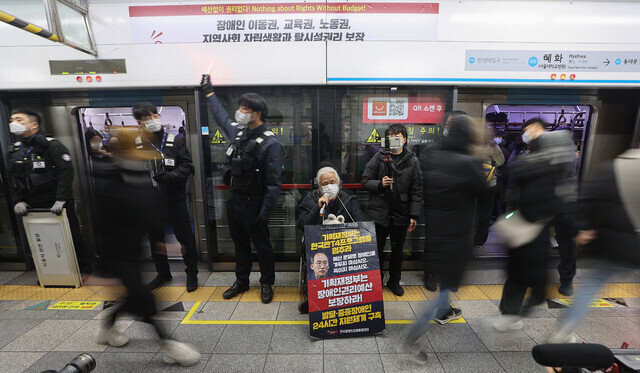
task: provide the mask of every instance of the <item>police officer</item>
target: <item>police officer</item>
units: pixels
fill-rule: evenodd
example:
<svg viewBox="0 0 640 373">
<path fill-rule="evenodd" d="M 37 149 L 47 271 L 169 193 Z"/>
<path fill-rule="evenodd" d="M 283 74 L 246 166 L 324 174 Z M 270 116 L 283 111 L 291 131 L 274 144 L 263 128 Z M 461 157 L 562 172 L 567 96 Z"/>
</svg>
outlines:
<svg viewBox="0 0 640 373">
<path fill-rule="evenodd" d="M 381 271 L 382 270 L 383 252 L 386 242 L 386 238 L 390 236 L 392 250 L 389 267 L 390 278 L 386 284 L 395 295 L 402 296 L 404 291 L 400 284 L 403 255 L 403 248 L 407 232 L 413 231 L 416 227 L 422 206 L 422 173 L 418 159 L 412 151 L 406 148 L 407 129 L 400 123 L 389 126 L 385 131 L 385 138 L 400 137 L 400 145 L 381 150 L 368 162 L 362 176 L 362 188 L 370 192 L 369 206 L 367 212 L 367 218 L 375 222 Z"/>
<path fill-rule="evenodd" d="M 275 276 L 274 256 L 268 225 L 268 217 L 275 205 L 281 190 L 281 177 L 283 158 L 283 147 L 265 125 L 268 109 L 264 100 L 260 95 L 253 93 L 242 94 L 239 100 L 239 107 L 235 115 L 235 123 L 230 119 L 227 112 L 218 100 L 210 83 L 210 76 L 205 74 L 202 78 L 201 85 L 203 93 L 206 97 L 212 113 L 218 124 L 230 139 L 234 139 L 227 152 L 227 161 L 223 174 L 224 181 L 230 188 L 227 210 L 230 233 L 235 246 L 236 268 L 236 282 L 222 295 L 226 299 L 230 299 L 249 289 L 249 277 L 252 265 L 250 242 L 253 242 L 257 249 L 260 267 L 261 299 L 264 304 L 272 301 Z"/>
<path fill-rule="evenodd" d="M 194 236 L 186 206 L 186 182 L 189 176 L 194 173 L 194 167 L 192 163 L 191 156 L 184 142 L 176 136 L 165 132 L 155 106 L 149 102 L 142 102 L 133 106 L 132 112 L 134 117 L 143 128 L 141 135 L 135 138 L 136 149 L 154 152 L 157 156 L 148 163 L 153 185 L 159 193 L 158 197 L 164 214 L 163 218 L 172 227 L 177 240 L 184 246 L 183 259 L 186 265 L 187 283 L 186 290 L 193 293 L 198 287 L 197 249 Z M 148 285 L 149 289 L 154 289 L 172 280 L 167 257 L 164 241 L 164 224 L 160 223 L 149 233 L 149 237 L 152 249 L 152 255 L 158 274 Z"/>
<path fill-rule="evenodd" d="M 87 274 L 91 273 L 90 257 L 87 251 L 85 242 L 80 230 L 72 193 L 73 169 L 68 149 L 58 140 L 44 134 L 40 131 L 41 117 L 31 110 L 21 109 L 13 111 L 10 117 L 10 132 L 19 138 L 8 155 L 8 164 L 7 173 L 10 197 L 14 205 L 14 212 L 19 216 L 27 216 L 29 208 L 50 208 L 50 212 L 60 215 L 65 207 L 77 257 L 79 268 L 82 274 Z"/>
</svg>

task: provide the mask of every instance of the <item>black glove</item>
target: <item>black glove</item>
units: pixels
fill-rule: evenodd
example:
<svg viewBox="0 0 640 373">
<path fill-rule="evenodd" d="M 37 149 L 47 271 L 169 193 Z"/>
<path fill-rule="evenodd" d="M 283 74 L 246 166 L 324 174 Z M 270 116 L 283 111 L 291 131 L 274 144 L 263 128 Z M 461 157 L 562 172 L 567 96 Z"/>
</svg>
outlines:
<svg viewBox="0 0 640 373">
<path fill-rule="evenodd" d="M 214 93 L 214 89 L 212 85 L 211 84 L 211 78 L 209 74 L 203 74 L 202 77 L 200 85 L 201 89 L 201 91 L 206 98 L 209 94 L 210 94 Z"/>
<path fill-rule="evenodd" d="M 259 226 L 265 224 L 263 225 L 267 225 L 269 221 L 269 217 L 263 216 L 261 215 L 260 214 L 256 220 L 255 224 Z"/>
<path fill-rule="evenodd" d="M 175 177 L 174 173 L 161 171 L 162 172 L 157 173 L 153 178 L 156 182 L 161 183 L 163 184 L 172 182 Z"/>
</svg>

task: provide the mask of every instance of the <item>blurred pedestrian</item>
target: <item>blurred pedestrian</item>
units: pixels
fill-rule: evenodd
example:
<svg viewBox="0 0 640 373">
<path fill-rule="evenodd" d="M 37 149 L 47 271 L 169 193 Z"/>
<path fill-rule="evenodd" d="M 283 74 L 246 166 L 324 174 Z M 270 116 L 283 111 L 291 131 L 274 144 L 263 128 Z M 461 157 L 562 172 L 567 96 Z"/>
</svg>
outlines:
<svg viewBox="0 0 640 373">
<path fill-rule="evenodd" d="M 449 291 L 457 290 L 467 263 L 472 255 L 475 200 L 482 196 L 486 188 L 485 177 L 482 172 L 481 161 L 471 156 L 471 149 L 474 144 L 479 142 L 478 134 L 479 128 L 472 118 L 460 114 L 452 119 L 448 134 L 441 142 L 427 148 L 420 157 L 424 180 L 426 233 L 432 270 L 442 283 L 437 301 L 428 304 L 426 309 L 408 329 L 404 343 L 406 349 L 415 352 L 421 352 L 416 342 L 427 329 L 429 321 L 433 319 L 441 325 L 461 317 L 462 311 L 449 305 Z"/>
<path fill-rule="evenodd" d="M 518 330 L 522 328 L 521 316 L 526 316 L 534 307 L 544 301 L 549 250 L 549 229 L 551 221 L 563 213 L 565 194 L 576 193 L 563 188 L 562 179 L 567 159 L 573 157 L 573 144 L 567 132 L 561 131 L 550 133 L 545 132 L 545 123 L 541 119 L 535 118 L 524 123 L 522 137 L 523 141 L 528 144 L 530 152 L 518 158 L 510 168 L 510 209 L 517 207 L 518 213 L 527 221 L 540 226 L 540 232 L 533 240 L 519 247 L 510 248 L 507 275 L 500 305 L 501 316 L 492 324 L 497 331 Z M 528 287 L 532 288 L 531 296 L 523 307 L 523 300 Z"/>
<path fill-rule="evenodd" d="M 576 342 L 574 331 L 588 312 L 588 305 L 597 294 L 604 282 L 614 274 L 618 275 L 640 269 L 640 197 L 638 193 L 640 189 L 640 149 L 629 149 L 614 160 L 599 167 L 593 179 L 583 185 L 580 201 L 581 216 L 579 233 L 575 239 L 578 244 L 591 246 L 600 255 L 600 262 L 595 271 L 582 285 L 571 307 L 562 317 L 559 328 L 547 339 L 552 343 Z"/>
<path fill-rule="evenodd" d="M 153 188 L 149 180 L 149 172 L 145 164 L 154 157 L 149 151 L 142 152 L 135 150 L 133 134 L 119 146 L 117 157 L 96 164 L 93 172 L 95 187 L 97 237 L 106 249 L 101 257 L 105 269 L 121 281 L 126 288 L 124 299 L 115 307 L 104 321 L 96 337 L 96 343 L 118 347 L 125 346 L 130 339 L 113 325 L 120 314 L 126 313 L 141 317 L 143 322 L 153 325 L 157 334 L 161 340 L 164 353 L 163 362 L 170 364 L 176 363 L 186 366 L 195 365 L 200 359 L 200 353 L 191 346 L 171 339 L 168 333 L 154 318 L 157 312 L 155 301 L 150 289 L 142 283 L 140 261 L 143 249 L 141 242 L 158 214 L 160 207 L 153 195 Z"/>
</svg>

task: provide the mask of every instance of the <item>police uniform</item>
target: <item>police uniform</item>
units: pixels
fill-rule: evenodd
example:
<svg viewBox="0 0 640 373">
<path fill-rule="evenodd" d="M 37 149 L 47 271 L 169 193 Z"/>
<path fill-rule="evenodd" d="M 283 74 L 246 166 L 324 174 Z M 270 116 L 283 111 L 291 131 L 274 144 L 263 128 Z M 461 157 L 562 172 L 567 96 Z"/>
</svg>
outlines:
<svg viewBox="0 0 640 373">
<path fill-rule="evenodd" d="M 136 137 L 135 142 L 136 149 L 149 151 L 157 156 L 148 163 L 151 181 L 157 192 L 164 214 L 162 222 L 158 221 L 155 228 L 149 232 L 149 237 L 156 269 L 159 275 L 170 276 L 170 270 L 166 254 L 162 255 L 155 252 L 156 244 L 164 241 L 164 220 L 172 227 L 177 240 L 185 247 L 185 254 L 183 258 L 186 265 L 186 272 L 188 276 L 194 276 L 198 274 L 197 261 L 197 250 L 194 236 L 186 206 L 186 182 L 189 176 L 194 173 L 194 167 L 188 150 L 185 143 L 174 135 L 161 130 L 157 132 L 144 131 L 141 136 Z"/>
<path fill-rule="evenodd" d="M 225 109 L 214 94 L 207 98 L 212 114 L 229 139 L 235 139 L 227 151 L 227 161 L 223 175 L 225 182 L 229 187 L 229 199 L 227 203 L 227 214 L 230 232 L 235 248 L 237 281 L 242 284 L 249 284 L 249 276 L 252 268 L 251 249 L 251 241 L 257 249 L 261 275 L 260 280 L 261 285 L 273 285 L 275 280 L 275 266 L 274 257 L 267 220 L 275 205 L 280 193 L 283 152 L 281 145 L 270 130 L 264 124 L 252 129 L 231 121 Z"/>
<path fill-rule="evenodd" d="M 13 148 L 8 155 L 7 173 L 10 198 L 14 205 L 20 202 L 25 202 L 32 208 L 45 208 L 50 209 L 56 201 L 65 201 L 66 212 L 71 231 L 79 267 L 82 273 L 91 273 L 90 257 L 87 251 L 85 242 L 80 230 L 72 193 L 73 169 L 68 149 L 61 142 L 54 138 L 38 132 L 37 133 L 14 143 Z"/>
</svg>

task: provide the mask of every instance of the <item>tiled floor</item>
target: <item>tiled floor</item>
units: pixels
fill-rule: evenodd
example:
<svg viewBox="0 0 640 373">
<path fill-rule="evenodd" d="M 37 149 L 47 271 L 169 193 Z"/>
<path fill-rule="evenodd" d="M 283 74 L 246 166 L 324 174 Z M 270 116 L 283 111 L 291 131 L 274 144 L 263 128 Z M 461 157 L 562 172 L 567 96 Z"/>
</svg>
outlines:
<svg viewBox="0 0 640 373">
<path fill-rule="evenodd" d="M 131 338 L 128 346 L 117 348 L 96 344 L 94 338 L 98 325 L 110 310 L 102 310 L 123 290 L 98 279 L 91 279 L 88 285 L 78 289 L 45 289 L 35 286 L 36 275 L 31 272 L 0 272 L 0 372 L 39 372 L 49 369 L 58 370 L 80 353 L 89 352 L 97 361 L 96 372 L 414 372 L 544 372 L 531 358 L 531 347 L 543 342 L 555 326 L 564 309 L 554 298 L 561 298 L 552 284 L 548 290 L 549 303 L 541 306 L 525 321 L 522 331 L 496 333 L 491 326 L 492 320 L 499 315 L 498 306 L 504 275 L 501 269 L 474 268 L 468 274 L 464 284 L 451 302 L 463 311 L 464 319 L 457 323 L 433 326 L 422 340 L 429 359 L 425 365 L 417 365 L 397 350 L 402 332 L 433 296 L 421 286 L 420 272 L 405 272 L 403 278 L 406 294 L 402 298 L 385 291 L 386 333 L 377 336 L 323 341 L 310 339 L 307 317 L 298 313 L 298 273 L 277 273 L 274 303 L 266 304 L 259 303 L 259 290 L 255 287 L 238 299 L 224 301 L 220 295 L 234 280 L 233 273 L 210 273 L 202 270 L 199 276 L 201 287 L 194 293 L 185 293 L 184 276 L 174 276 L 173 282 L 155 292 L 160 312 L 158 319 L 175 339 L 191 343 L 203 354 L 198 365 L 186 368 L 166 365 L 162 360 L 161 347 L 151 327 L 131 318 L 123 318 L 116 326 Z M 611 307 L 595 308 L 576 333 L 584 340 L 618 348 L 624 340 L 634 347 L 640 347 L 640 273 L 619 278 L 604 288 L 601 297 L 622 299 L 622 305 L 610 300 Z M 49 308 L 61 300 L 92 300 L 101 301 L 94 310 L 54 310 Z M 587 266 L 575 280 L 578 284 L 590 270 Z M 257 275 L 253 274 L 251 282 L 257 286 Z M 558 276 L 550 269 L 551 281 Z M 145 279 L 153 278 L 153 273 L 145 273 Z"/>
</svg>

